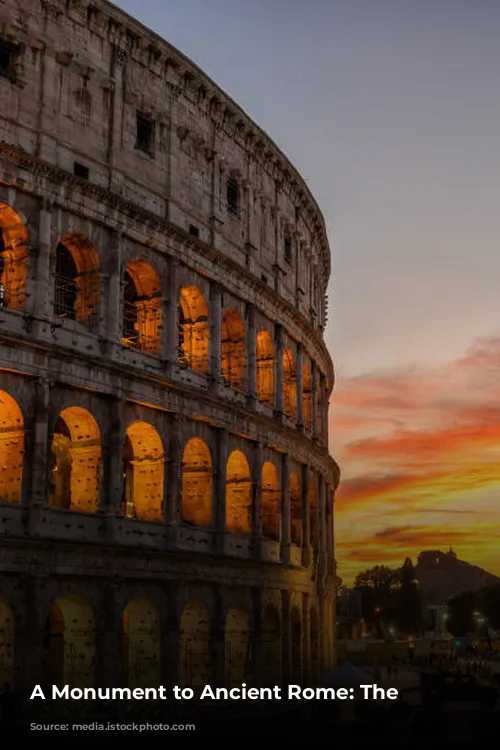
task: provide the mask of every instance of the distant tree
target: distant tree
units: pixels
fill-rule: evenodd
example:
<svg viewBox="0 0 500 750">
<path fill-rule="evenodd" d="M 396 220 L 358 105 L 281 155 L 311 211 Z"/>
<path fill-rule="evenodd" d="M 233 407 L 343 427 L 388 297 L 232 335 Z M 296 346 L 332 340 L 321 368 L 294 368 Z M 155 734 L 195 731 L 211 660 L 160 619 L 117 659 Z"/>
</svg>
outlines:
<svg viewBox="0 0 500 750">
<path fill-rule="evenodd" d="M 485 618 L 488 625 L 495 630 L 500 629 L 500 584 L 495 584 L 484 588 L 479 594 L 479 608 Z"/>
<path fill-rule="evenodd" d="M 387 623 L 393 619 L 394 611 L 394 593 L 401 588 L 398 573 L 386 566 L 376 566 L 358 574 L 355 579 L 354 586 L 361 594 L 363 617 L 369 624 L 379 624 L 381 620 Z"/>
<path fill-rule="evenodd" d="M 478 596 L 473 592 L 468 591 L 458 595 L 452 598 L 448 604 L 448 616 L 447 627 L 450 634 L 456 637 L 462 637 L 476 630 L 476 623 L 474 613 L 477 609 L 478 605 Z"/>
</svg>

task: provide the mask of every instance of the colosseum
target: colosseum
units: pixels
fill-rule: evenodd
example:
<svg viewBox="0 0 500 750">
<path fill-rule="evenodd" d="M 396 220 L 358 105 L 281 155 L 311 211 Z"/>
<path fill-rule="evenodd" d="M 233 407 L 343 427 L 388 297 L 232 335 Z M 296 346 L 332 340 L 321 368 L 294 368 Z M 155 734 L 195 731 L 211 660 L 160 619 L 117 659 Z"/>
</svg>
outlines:
<svg viewBox="0 0 500 750">
<path fill-rule="evenodd" d="M 335 663 L 335 580 L 333 505 L 340 470 L 328 451 L 328 404 L 335 380 L 332 362 L 324 343 L 330 254 L 323 216 L 303 179 L 267 135 L 195 65 L 165 41 L 105 0 L 5 0 L 0 7 L 0 608 L 0 681 L 30 694 L 34 685 L 106 686 L 315 684 Z"/>
</svg>

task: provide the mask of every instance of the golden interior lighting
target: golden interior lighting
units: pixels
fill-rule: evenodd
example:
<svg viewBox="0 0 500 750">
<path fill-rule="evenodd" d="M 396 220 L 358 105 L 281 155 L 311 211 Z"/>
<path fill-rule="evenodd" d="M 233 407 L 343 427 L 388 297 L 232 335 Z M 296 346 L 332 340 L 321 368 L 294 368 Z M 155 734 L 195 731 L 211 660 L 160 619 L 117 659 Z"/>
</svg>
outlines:
<svg viewBox="0 0 500 750">
<path fill-rule="evenodd" d="M 62 411 L 55 425 L 50 454 L 51 478 L 49 488 L 49 505 L 56 508 L 92 513 L 98 510 L 102 468 L 102 454 L 100 432 L 96 420 L 85 408 L 73 406 Z"/>
<path fill-rule="evenodd" d="M 303 368 L 303 423 L 306 430 L 310 431 L 312 427 L 312 382 L 311 369 L 308 363 L 304 361 Z"/>
<path fill-rule="evenodd" d="M 54 285 L 54 314 L 61 318 L 73 320 L 83 325 L 92 332 L 97 333 L 100 296 L 101 292 L 100 261 L 98 252 L 85 236 L 77 233 L 67 233 L 61 238 L 56 250 L 56 263 Z"/>
<path fill-rule="evenodd" d="M 16 401 L 4 391 L 0 391 L 0 502 L 17 503 L 21 502 L 22 496 L 24 445 L 25 436 L 23 415 Z"/>
<path fill-rule="evenodd" d="M 162 440 L 154 427 L 146 422 L 137 420 L 127 428 L 123 452 L 124 478 L 124 494 L 122 506 L 123 515 L 127 517 L 145 521 L 161 522 L 163 518 L 164 472 L 165 457 Z"/>
<path fill-rule="evenodd" d="M 189 286 L 181 289 L 179 316 L 179 360 L 182 365 L 198 372 L 207 372 L 209 363 L 209 338 L 208 309 L 204 297 L 199 289 L 195 286 Z"/>
<path fill-rule="evenodd" d="M 45 626 L 43 664 L 44 677 L 46 681 L 59 687 L 66 684 L 70 684 L 72 688 L 91 688 L 94 684 L 95 644 L 95 621 L 92 609 L 80 596 L 67 595 L 60 598 L 51 605 Z"/>
<path fill-rule="evenodd" d="M 160 686 L 161 681 L 160 672 L 160 657 L 161 633 L 158 613 L 154 604 L 146 598 L 135 598 L 125 608 L 122 615 L 122 668 L 124 681 L 130 689 Z"/>
<path fill-rule="evenodd" d="M 241 451 L 235 450 L 230 455 L 227 463 L 226 486 L 226 528 L 230 533 L 249 534 L 251 530 L 252 506 L 251 489 L 252 485 L 249 465 L 245 456 Z"/>
<path fill-rule="evenodd" d="M 204 604 L 198 601 L 191 601 L 184 608 L 180 622 L 180 685 L 184 687 L 201 688 L 210 683 L 212 678 L 211 633 L 211 619 L 208 610 Z"/>
<path fill-rule="evenodd" d="M 267 330 L 262 330 L 257 333 L 256 346 L 256 388 L 259 401 L 270 404 L 274 404 L 275 392 L 275 366 L 274 347 L 272 338 L 270 334 Z"/>
<path fill-rule="evenodd" d="M 288 417 L 293 418 L 296 416 L 296 379 L 295 362 L 292 351 L 289 349 L 285 349 L 283 353 L 283 406 L 284 412 Z"/>
<path fill-rule="evenodd" d="M 184 522 L 203 527 L 212 527 L 212 494 L 213 490 L 212 473 L 212 461 L 209 448 L 203 440 L 195 437 L 190 439 L 185 446 L 182 464 L 182 496 L 181 515 Z"/>
<path fill-rule="evenodd" d="M 292 473 L 289 478 L 290 503 L 291 525 L 291 539 L 292 543 L 300 546 L 302 542 L 302 510 L 301 489 L 299 480 L 296 474 Z"/>
<path fill-rule="evenodd" d="M 246 361 L 245 328 L 240 316 L 235 309 L 230 308 L 225 312 L 222 323 L 221 348 L 221 358 L 222 376 L 227 385 L 237 389 L 242 390 L 244 386 Z"/>
<path fill-rule="evenodd" d="M 145 261 L 141 259 L 136 259 L 128 264 L 125 273 L 124 301 L 123 310 L 123 327 L 122 344 L 128 347 L 150 352 L 160 351 L 161 347 L 162 313 L 161 300 L 161 286 L 159 277 L 155 270 Z"/>
<path fill-rule="evenodd" d="M 272 462 L 264 462 L 262 469 L 262 524 L 263 536 L 272 540 L 279 541 L 280 537 L 281 498 L 280 485 L 278 471 Z"/>
<path fill-rule="evenodd" d="M 5 204 L 0 203 L 0 282 L 4 291 L 3 307 L 13 310 L 21 310 L 25 308 L 27 293 L 26 287 L 27 283 L 28 255 L 28 235 L 27 230 L 22 220 L 14 210 Z"/>
</svg>

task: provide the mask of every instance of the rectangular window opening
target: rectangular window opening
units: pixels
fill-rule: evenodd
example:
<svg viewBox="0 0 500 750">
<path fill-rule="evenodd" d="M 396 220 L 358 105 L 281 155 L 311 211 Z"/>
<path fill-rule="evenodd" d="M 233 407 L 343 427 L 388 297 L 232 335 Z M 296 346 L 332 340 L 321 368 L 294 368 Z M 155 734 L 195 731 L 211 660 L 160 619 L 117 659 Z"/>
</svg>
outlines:
<svg viewBox="0 0 500 750">
<path fill-rule="evenodd" d="M 136 128 L 137 126 L 136 141 L 136 148 L 151 155 L 154 149 L 154 142 L 155 124 L 153 120 L 146 116 L 139 113 L 137 113 L 137 121 Z"/>
<path fill-rule="evenodd" d="M 14 61 L 16 49 L 12 44 L 0 41 L 0 76 L 11 79 L 11 81 L 14 77 Z"/>
<path fill-rule="evenodd" d="M 287 235 L 284 239 L 284 257 L 287 262 L 290 263 L 292 262 L 292 244 L 291 237 Z"/>
<path fill-rule="evenodd" d="M 195 237 L 199 237 L 199 228 L 194 225 L 190 224 L 192 225 L 189 225 L 189 234 Z"/>
<path fill-rule="evenodd" d="M 227 205 L 228 211 L 234 215 L 238 216 L 239 212 L 239 187 L 237 182 L 234 178 L 230 178 L 227 182 Z"/>
<path fill-rule="evenodd" d="M 74 175 L 79 178 L 87 180 L 89 179 L 89 168 L 79 163 L 75 162 L 74 165 Z"/>
</svg>

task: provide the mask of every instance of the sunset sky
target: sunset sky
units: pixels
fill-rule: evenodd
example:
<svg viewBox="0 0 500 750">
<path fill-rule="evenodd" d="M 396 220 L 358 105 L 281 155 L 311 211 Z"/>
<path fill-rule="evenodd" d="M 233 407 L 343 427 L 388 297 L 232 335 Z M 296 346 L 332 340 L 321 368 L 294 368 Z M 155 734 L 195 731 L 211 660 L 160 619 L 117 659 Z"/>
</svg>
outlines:
<svg viewBox="0 0 500 750">
<path fill-rule="evenodd" d="M 122 0 L 119 5 L 162 35 L 201 66 L 269 133 L 302 173 L 321 206 L 327 222 L 333 257 L 327 340 L 337 370 L 337 383 L 331 406 L 331 449 L 341 466 L 343 477 L 336 504 L 336 549 L 340 575 L 348 584 L 356 572 L 379 563 L 398 565 L 423 549 L 445 549 L 451 544 L 460 557 L 500 575 L 500 48 L 500 3 L 496 0 L 213 0 L 184 0 L 170 3 L 153 0 Z"/>
</svg>

